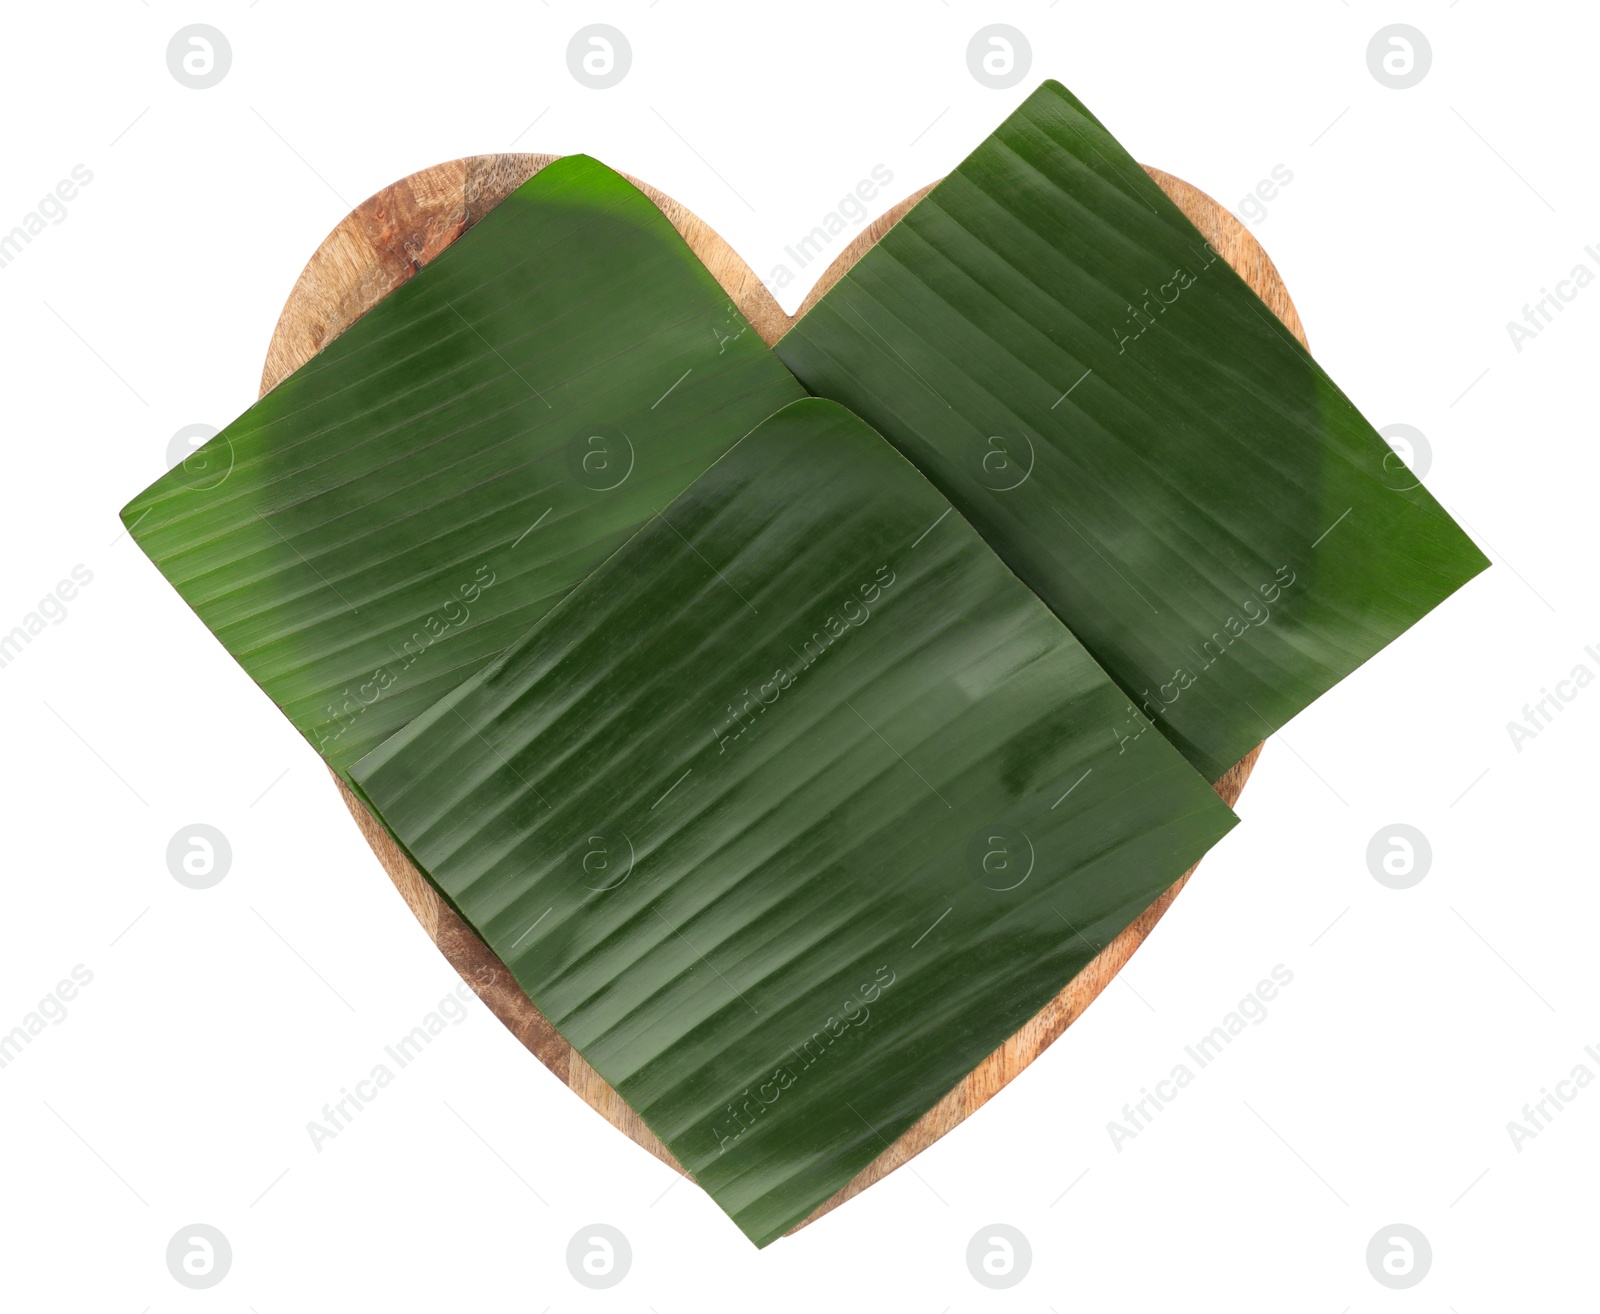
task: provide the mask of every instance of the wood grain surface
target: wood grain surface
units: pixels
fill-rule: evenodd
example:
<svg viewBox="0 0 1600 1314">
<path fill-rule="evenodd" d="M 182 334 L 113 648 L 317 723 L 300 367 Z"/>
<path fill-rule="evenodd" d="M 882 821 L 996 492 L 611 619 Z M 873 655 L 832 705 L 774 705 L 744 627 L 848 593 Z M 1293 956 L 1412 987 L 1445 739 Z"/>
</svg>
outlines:
<svg viewBox="0 0 1600 1314">
<path fill-rule="evenodd" d="M 264 395 L 446 247 L 555 155 L 508 154 L 471 157 L 424 169 L 380 191 L 347 216 L 312 255 L 290 294 L 271 340 L 261 382 Z M 521 990 L 503 963 L 438 895 L 356 797 L 335 778 L 346 806 L 381 864 L 429 937 L 501 1022 L 568 1087 L 632 1140 L 681 1172 L 681 1166 L 620 1096 L 570 1047 Z M 1192 868 L 1162 894 L 1047 1005 L 853 1179 L 798 1226 L 804 1226 L 905 1163 L 975 1112 L 1043 1052 L 1107 986 L 1151 932 L 1192 874 Z M 1303 344 L 1306 340 L 1298 315 L 1272 262 L 1250 233 L 1210 197 L 1179 179 L 1146 165 L 1153 178 Z M 686 208 L 647 184 L 630 178 L 662 210 L 769 346 L 777 341 L 798 319 L 785 314 L 754 272 L 715 231 Z M 803 313 L 928 191 L 923 187 L 866 227 L 838 256 L 799 308 Z M 1216 782 L 1216 791 L 1230 806 L 1236 802 L 1260 752 L 1260 745 Z"/>
</svg>

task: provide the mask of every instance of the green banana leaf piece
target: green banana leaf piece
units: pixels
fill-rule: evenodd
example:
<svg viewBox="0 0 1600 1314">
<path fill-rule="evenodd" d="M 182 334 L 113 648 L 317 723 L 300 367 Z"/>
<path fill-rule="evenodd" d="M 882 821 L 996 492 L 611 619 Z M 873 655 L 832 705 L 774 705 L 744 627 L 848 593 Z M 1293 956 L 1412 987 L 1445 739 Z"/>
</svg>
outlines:
<svg viewBox="0 0 1600 1314">
<path fill-rule="evenodd" d="M 803 394 L 653 202 L 596 160 L 572 155 L 546 166 L 439 256 L 218 435 L 130 503 L 121 514 L 133 537 L 219 640 L 338 772 L 489 662 L 764 416 Z"/>
<path fill-rule="evenodd" d="M 1048 81 L 850 270 L 777 345 L 777 353 L 812 393 L 840 401 L 878 429 L 932 479 L 1007 563 L 1076 634 L 1138 706 L 1211 780 L 1487 565 L 1486 558 L 1409 472 L 1344 394 L 1112 136 L 1065 87 Z"/>
<path fill-rule="evenodd" d="M 354 766 L 355 786 L 556 1027 L 620 1093 L 753 1242 L 766 1245 L 826 1200 L 1028 1019 L 1237 820 L 1161 735 L 1129 732 L 1126 699 L 1090 656 L 923 476 L 864 423 L 834 403 L 808 398 L 763 422 L 503 655 Z"/>
</svg>

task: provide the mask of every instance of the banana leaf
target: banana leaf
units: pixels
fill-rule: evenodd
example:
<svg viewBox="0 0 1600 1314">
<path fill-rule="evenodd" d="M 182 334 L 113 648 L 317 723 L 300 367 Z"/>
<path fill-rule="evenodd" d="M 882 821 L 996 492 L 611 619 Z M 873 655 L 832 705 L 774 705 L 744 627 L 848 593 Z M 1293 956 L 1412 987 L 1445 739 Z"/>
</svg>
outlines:
<svg viewBox="0 0 1600 1314">
<path fill-rule="evenodd" d="M 1061 85 L 1048 81 L 849 270 L 777 345 L 777 353 L 812 393 L 842 402 L 878 429 L 929 476 L 1008 564 L 1077 635 L 1134 702 L 1211 780 L 1486 566 L 1488 562 L 1301 345 L 1089 111 Z"/>
<path fill-rule="evenodd" d="M 135 540 L 233 656 L 338 772 L 495 657 L 765 415 L 803 394 L 654 203 L 596 160 L 569 155 L 538 172 L 459 240 L 189 458 L 132 501 L 121 514 Z"/>
<path fill-rule="evenodd" d="M 637 1112 L 752 1241 L 764 1246 L 825 1201 L 1032 1015 L 1236 821 L 1209 786 L 1159 734 L 1138 734 L 1139 718 L 1101 668 L 927 480 L 864 423 L 836 404 L 810 399 L 787 406 L 754 430 L 498 659 L 353 766 L 355 786 L 435 884 L 505 962 L 534 1003 Z"/>
</svg>

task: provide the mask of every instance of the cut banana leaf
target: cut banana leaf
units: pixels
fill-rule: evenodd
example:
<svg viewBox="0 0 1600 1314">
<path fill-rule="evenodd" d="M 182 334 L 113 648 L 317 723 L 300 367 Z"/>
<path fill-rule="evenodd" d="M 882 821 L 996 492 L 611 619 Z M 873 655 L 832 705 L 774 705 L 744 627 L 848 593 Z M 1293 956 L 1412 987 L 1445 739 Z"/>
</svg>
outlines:
<svg viewBox="0 0 1600 1314">
<path fill-rule="evenodd" d="M 1208 785 L 1161 736 L 1130 729 L 1126 699 L 1090 656 L 922 476 L 861 420 L 825 400 L 790 404 L 756 429 L 500 658 L 353 767 L 356 786 L 424 870 L 509 967 L 536 1006 L 623 1096 L 751 1240 L 768 1244 L 835 1192 L 1022 1024 L 1236 821 Z"/>
<path fill-rule="evenodd" d="M 1487 565 L 1484 557 L 1303 348 L 1100 123 L 1061 85 L 1048 81 L 851 269 L 778 344 L 777 352 L 811 392 L 843 402 L 883 433 L 938 485 L 1005 561 L 1070 627 L 1134 701 L 1211 780 Z"/>
<path fill-rule="evenodd" d="M 661 212 L 622 177 L 588 157 L 568 156 L 542 169 L 464 236 L 267 396 L 123 509 L 131 534 L 234 657 L 339 772 L 498 654 L 763 417 L 802 394 Z"/>
</svg>

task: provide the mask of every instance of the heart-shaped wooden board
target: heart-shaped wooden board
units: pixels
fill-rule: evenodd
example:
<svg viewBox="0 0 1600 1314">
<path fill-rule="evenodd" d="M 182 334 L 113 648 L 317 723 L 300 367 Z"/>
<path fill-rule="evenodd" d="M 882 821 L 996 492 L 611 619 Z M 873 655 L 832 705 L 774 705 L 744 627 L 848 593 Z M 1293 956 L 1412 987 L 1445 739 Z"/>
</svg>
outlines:
<svg viewBox="0 0 1600 1314">
<path fill-rule="evenodd" d="M 505 154 L 464 158 L 420 171 L 376 193 L 345 218 L 313 254 L 291 292 L 273 334 L 260 386 L 264 395 L 473 225 L 513 190 L 556 157 L 538 154 Z M 335 778 L 347 808 L 384 869 L 439 950 L 507 1028 L 565 1084 L 632 1140 L 681 1172 L 681 1166 L 627 1104 L 551 1026 L 484 942 L 439 896 L 357 798 Z M 1046 1006 L 800 1226 L 809 1223 L 911 1159 L 982 1106 L 1044 1051 L 1111 981 L 1154 927 L 1192 874 L 1193 868 L 1163 893 Z M 1298 316 L 1271 260 L 1243 225 L 1205 194 L 1179 179 L 1146 165 L 1152 177 L 1303 344 L 1306 338 Z M 756 274 L 715 231 L 686 208 L 647 184 L 631 178 L 671 221 L 763 339 L 773 345 L 800 318 L 786 315 Z M 836 258 L 799 309 L 802 315 L 932 187 L 930 183 L 869 224 Z M 1231 806 L 1236 802 L 1260 752 L 1260 745 L 1215 783 L 1216 792 Z"/>
</svg>

